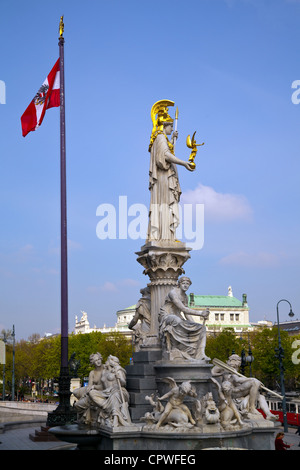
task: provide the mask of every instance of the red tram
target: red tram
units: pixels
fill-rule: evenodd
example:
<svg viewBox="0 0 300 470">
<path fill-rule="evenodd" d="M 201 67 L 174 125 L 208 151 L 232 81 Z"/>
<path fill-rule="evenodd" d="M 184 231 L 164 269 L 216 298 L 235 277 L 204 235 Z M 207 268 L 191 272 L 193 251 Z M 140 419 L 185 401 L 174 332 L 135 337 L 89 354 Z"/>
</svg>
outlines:
<svg viewBox="0 0 300 470">
<path fill-rule="evenodd" d="M 287 398 L 286 401 L 287 423 L 290 426 L 300 426 L 300 399 L 295 399 Z M 267 403 L 272 414 L 279 416 L 279 420 L 283 425 L 283 416 L 282 401 L 276 398 L 266 398 Z M 262 410 L 258 410 L 263 414 Z"/>
</svg>

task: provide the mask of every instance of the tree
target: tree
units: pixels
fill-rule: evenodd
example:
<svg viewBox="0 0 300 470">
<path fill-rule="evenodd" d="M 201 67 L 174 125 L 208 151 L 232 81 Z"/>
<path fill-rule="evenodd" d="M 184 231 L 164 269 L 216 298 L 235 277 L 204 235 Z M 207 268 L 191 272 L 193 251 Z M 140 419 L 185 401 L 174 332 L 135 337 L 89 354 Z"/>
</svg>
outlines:
<svg viewBox="0 0 300 470">
<path fill-rule="evenodd" d="M 129 364 L 132 353 L 132 345 L 122 334 L 117 332 L 109 334 L 103 334 L 99 332 L 91 332 L 93 333 L 85 334 L 71 335 L 69 338 L 69 353 L 70 355 L 75 352 L 75 358 L 81 362 L 78 371 L 78 376 L 82 378 L 88 375 L 91 369 L 89 358 L 92 353 L 100 352 L 103 357 L 104 363 L 109 355 L 113 355 L 119 358 L 121 366 L 123 367 Z"/>
<path fill-rule="evenodd" d="M 279 388 L 280 379 L 279 358 L 278 360 L 276 349 L 278 349 L 278 331 L 277 327 L 273 327 L 271 330 L 266 328 L 261 331 L 253 335 L 252 343 L 253 349 L 253 354 L 255 357 L 255 370 L 258 378 L 269 388 Z M 287 389 L 295 389 L 300 373 L 298 365 L 293 363 L 292 356 L 294 351 L 292 345 L 296 338 L 295 336 L 289 336 L 287 332 L 281 329 L 280 333 L 282 346 L 284 353 L 283 362 L 285 381 Z"/>
<path fill-rule="evenodd" d="M 48 380 L 59 377 L 60 369 L 61 339 L 60 335 L 54 336 L 37 341 L 36 335 L 32 335 L 31 342 L 21 340 L 15 344 L 15 378 L 16 390 L 20 383 L 25 384 L 30 379 L 36 381 L 40 379 Z M 97 352 L 102 353 L 104 363 L 110 354 L 118 357 L 123 367 L 129 364 L 132 353 L 132 344 L 122 333 L 103 334 L 97 331 L 87 334 L 69 335 L 69 357 L 75 352 L 75 359 L 81 363 L 78 372 L 78 377 L 82 378 L 87 376 L 92 368 L 89 359 L 91 354 Z M 250 333 L 249 338 L 254 359 L 251 372 L 269 388 L 279 388 L 279 362 L 275 355 L 275 350 L 278 346 L 278 333 L 277 328 L 270 329 L 266 328 L 262 330 Z M 227 329 L 215 336 L 207 336 L 206 354 L 213 359 L 217 358 L 225 362 L 233 352 L 240 356 L 242 349 L 248 351 L 248 335 L 243 338 L 236 336 L 233 329 Z M 285 377 L 286 389 L 295 390 L 300 383 L 300 370 L 298 362 L 291 359 L 295 355 L 294 343 L 300 336 L 289 337 L 286 331 L 281 331 L 282 346 L 284 350 L 283 364 L 285 369 Z M 12 345 L 6 342 L 6 385 L 12 382 Z M 249 368 L 245 367 L 245 375 L 249 375 Z"/>
<path fill-rule="evenodd" d="M 245 341 L 240 339 L 235 335 L 234 330 L 230 328 L 226 328 L 216 336 L 208 336 L 207 339 L 206 349 L 206 353 L 211 359 L 216 358 L 226 363 L 229 357 L 234 353 L 240 355 L 243 347 L 245 347 Z"/>
</svg>

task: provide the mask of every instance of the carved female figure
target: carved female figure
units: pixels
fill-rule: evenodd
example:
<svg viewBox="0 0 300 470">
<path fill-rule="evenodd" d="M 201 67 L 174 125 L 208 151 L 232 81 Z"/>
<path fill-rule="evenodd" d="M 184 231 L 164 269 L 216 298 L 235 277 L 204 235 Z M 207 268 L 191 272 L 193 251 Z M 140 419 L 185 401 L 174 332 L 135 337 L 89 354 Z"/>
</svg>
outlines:
<svg viewBox="0 0 300 470">
<path fill-rule="evenodd" d="M 190 171 L 194 170 L 193 166 L 188 162 L 183 161 L 175 156 L 173 145 L 179 134 L 175 130 L 170 142 L 167 137 L 173 133 L 173 119 L 169 116 L 167 105 L 172 105 L 175 103 L 165 100 L 153 104 L 151 113 L 154 124 L 149 149 L 151 155 L 150 159 L 149 180 L 149 187 L 151 194 L 150 209 L 149 213 L 148 240 L 175 240 L 176 229 L 179 224 L 179 212 L 178 205 L 181 193 L 176 164 L 183 166 Z M 153 118 L 157 114 L 157 119 Z"/>
<path fill-rule="evenodd" d="M 188 300 L 186 292 L 191 284 L 189 277 L 181 277 L 178 282 L 178 286 L 172 289 L 167 296 L 164 304 L 161 308 L 159 314 L 159 332 L 163 347 L 169 354 L 170 359 L 202 360 L 207 361 L 211 360 L 205 355 L 206 335 L 206 328 L 203 324 L 197 323 L 193 320 L 192 316 L 198 316 L 203 317 L 205 321 L 209 315 L 209 308 L 204 311 L 198 311 L 188 307 Z"/>
<path fill-rule="evenodd" d="M 102 355 L 98 352 L 90 355 L 90 364 L 95 366 L 94 368 L 89 374 L 88 386 L 78 388 L 73 391 L 73 393 L 77 400 L 74 404 L 74 406 L 78 414 L 78 421 L 82 423 L 88 424 L 92 424 L 93 419 L 91 409 L 91 401 L 88 393 L 92 390 L 102 390 L 103 386 L 101 380 L 102 375 L 104 367 L 102 363 Z"/>
<path fill-rule="evenodd" d="M 101 379 L 103 386 L 103 390 L 92 390 L 89 392 L 89 396 L 94 404 L 99 408 L 99 418 L 100 424 L 106 424 L 112 426 L 126 425 L 131 424 L 131 421 L 128 409 L 129 394 L 125 388 L 126 382 L 126 372 L 121 366 L 117 357 L 110 355 L 106 361 Z"/>
</svg>

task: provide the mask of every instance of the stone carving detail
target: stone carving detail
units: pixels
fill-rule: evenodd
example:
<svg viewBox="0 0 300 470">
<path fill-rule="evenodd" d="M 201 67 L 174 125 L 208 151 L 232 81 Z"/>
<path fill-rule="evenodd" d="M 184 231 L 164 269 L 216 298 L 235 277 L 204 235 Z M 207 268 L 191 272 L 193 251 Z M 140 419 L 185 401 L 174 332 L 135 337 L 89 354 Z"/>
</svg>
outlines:
<svg viewBox="0 0 300 470">
<path fill-rule="evenodd" d="M 97 417 L 97 412 L 95 407 L 93 406 L 89 396 L 89 392 L 94 389 L 103 390 L 103 385 L 101 381 L 102 372 L 104 367 L 102 363 L 102 355 L 98 352 L 90 355 L 90 364 L 94 366 L 94 368 L 89 374 L 88 385 L 83 387 L 78 388 L 73 391 L 73 394 L 77 400 L 74 404 L 74 407 L 77 412 L 77 421 L 81 424 L 96 425 Z"/>
<path fill-rule="evenodd" d="M 153 277 L 156 278 L 155 273 L 158 271 L 162 271 L 161 276 L 166 276 L 166 272 L 170 270 L 173 273 L 172 278 L 176 272 L 177 276 L 184 273 L 182 266 L 190 257 L 189 253 L 186 251 L 182 251 L 182 253 L 174 251 L 170 252 L 159 250 L 153 251 L 148 249 L 145 253 L 141 252 L 137 260 L 145 269 L 143 274 L 149 275 L 150 279 Z"/>
<path fill-rule="evenodd" d="M 199 312 L 188 307 L 188 301 L 186 292 L 191 284 L 189 277 L 183 277 L 179 279 L 177 287 L 173 288 L 166 297 L 164 305 L 161 308 L 159 314 L 159 333 L 161 338 L 163 350 L 170 360 L 205 361 L 211 360 L 205 355 L 206 335 L 206 328 L 204 324 L 196 323 L 191 316 L 198 316 L 203 317 L 205 322 L 209 315 L 209 310 Z"/>
<path fill-rule="evenodd" d="M 90 373 L 88 386 L 79 388 L 73 392 L 78 401 L 74 405 L 78 412 L 78 422 L 86 424 L 90 426 L 108 426 L 112 428 L 123 426 L 131 426 L 131 420 L 128 407 L 129 403 L 129 395 L 125 387 L 126 383 L 126 372 L 121 366 L 117 357 L 110 355 L 103 367 L 102 358 L 101 354 L 97 353 L 91 356 L 91 362 L 95 364 L 95 370 Z"/>
<path fill-rule="evenodd" d="M 212 377 L 212 381 L 216 384 L 218 391 L 219 401 L 219 405 L 218 407 L 220 412 L 221 426 L 226 430 L 234 430 L 238 427 L 242 428 L 244 424 L 242 420 L 241 415 L 234 401 L 232 396 L 233 390 L 233 386 L 231 382 L 225 381 L 220 385 L 218 381 L 213 378 Z"/>
<path fill-rule="evenodd" d="M 151 296 L 149 287 L 140 290 L 142 297 L 138 302 L 136 308 L 135 314 L 128 326 L 129 329 L 133 330 L 133 336 L 135 347 L 136 352 L 140 350 L 141 345 L 143 345 L 147 336 L 150 332 L 151 314 Z"/>
<path fill-rule="evenodd" d="M 250 377 L 246 377 L 239 373 L 239 368 L 241 364 L 241 357 L 233 353 L 229 358 L 226 364 L 216 359 L 213 360 L 214 366 L 212 370 L 212 379 L 217 387 L 222 408 L 224 408 L 224 415 L 226 415 L 226 419 L 224 419 L 225 427 L 227 427 L 230 420 L 229 416 L 228 403 L 231 410 L 239 425 L 242 426 L 243 424 L 239 416 L 249 420 L 258 421 L 264 420 L 263 415 L 256 409 L 259 408 L 265 413 L 266 420 L 274 421 L 278 421 L 278 416 L 271 413 L 264 396 L 261 392 L 261 388 L 265 388 L 261 382 L 255 378 Z M 227 409 L 225 406 L 227 403 Z"/>
<path fill-rule="evenodd" d="M 211 425 L 219 423 L 220 419 L 220 413 L 218 408 L 214 400 L 211 392 L 208 392 L 207 394 L 202 397 L 201 401 L 202 409 L 203 409 L 202 418 L 203 423 L 206 424 Z"/>
<path fill-rule="evenodd" d="M 170 390 L 161 397 L 156 397 L 156 401 L 154 396 L 146 396 L 146 400 L 148 400 L 153 407 L 153 413 L 146 413 L 142 420 L 146 422 L 146 427 L 157 430 L 161 428 L 170 431 L 180 431 L 181 432 L 192 429 L 196 424 L 191 412 L 187 405 L 183 403 L 185 397 L 188 396 L 195 398 L 197 397 L 196 391 L 189 381 L 184 382 L 179 385 L 177 385 L 173 378 L 169 377 L 162 379 L 162 380 L 170 385 Z M 165 406 L 160 402 L 167 400 L 167 402 Z"/>
<path fill-rule="evenodd" d="M 147 240 L 163 240 L 174 241 L 176 238 L 176 229 L 179 224 L 179 204 L 181 192 L 177 169 L 178 165 L 185 167 L 189 171 L 195 171 L 195 165 L 184 161 L 175 156 L 174 146 L 178 136 L 177 130 L 173 131 L 173 120 L 168 113 L 168 106 L 175 104 L 169 100 L 161 100 L 153 105 L 151 112 L 153 127 L 149 149 L 150 155 L 149 182 L 149 188 L 151 196 L 149 215 L 149 222 Z M 167 138 L 172 135 L 171 140 Z"/>
</svg>

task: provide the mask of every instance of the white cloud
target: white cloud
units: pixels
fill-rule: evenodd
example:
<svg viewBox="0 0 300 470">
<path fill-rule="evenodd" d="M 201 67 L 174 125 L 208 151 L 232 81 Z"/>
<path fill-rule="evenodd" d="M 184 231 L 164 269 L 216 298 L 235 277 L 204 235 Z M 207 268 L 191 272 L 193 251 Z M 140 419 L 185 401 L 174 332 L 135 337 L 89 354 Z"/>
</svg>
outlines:
<svg viewBox="0 0 300 470">
<path fill-rule="evenodd" d="M 241 251 L 242 252 L 233 253 L 228 255 L 224 257 L 220 260 L 220 264 L 225 265 L 248 267 L 263 268 L 268 268 L 277 267 L 279 264 L 279 257 L 273 253 L 265 252 L 252 253 L 252 254 Z"/>
<path fill-rule="evenodd" d="M 103 284 L 98 286 L 90 286 L 87 288 L 88 292 L 92 293 L 107 292 L 120 292 L 123 288 L 127 289 L 132 287 L 134 288 L 140 285 L 139 281 L 132 279 L 128 278 L 126 279 L 122 279 L 115 282 L 107 281 Z"/>
<path fill-rule="evenodd" d="M 21 254 L 25 254 L 25 255 L 29 254 L 29 255 L 33 253 L 34 249 L 33 245 L 29 244 L 27 244 L 25 245 L 20 248 L 20 252 Z"/>
<path fill-rule="evenodd" d="M 220 222 L 238 220 L 244 220 L 248 221 L 252 220 L 253 212 L 251 207 L 246 197 L 242 195 L 226 193 L 219 193 L 211 187 L 200 184 L 193 190 L 189 190 L 182 194 L 181 201 L 184 204 L 204 204 L 204 212 L 206 220 L 211 220 Z"/>
<path fill-rule="evenodd" d="M 135 287 L 140 285 L 139 281 L 138 281 L 134 279 L 128 278 L 126 279 L 122 279 L 124 280 L 120 281 L 120 284 L 126 287 Z"/>
<path fill-rule="evenodd" d="M 111 282 L 108 281 L 106 282 L 101 286 L 101 290 L 103 291 L 107 291 L 111 292 L 116 291 L 118 290 L 116 284 L 115 284 Z"/>
<path fill-rule="evenodd" d="M 76 250 L 81 250 L 82 248 L 81 244 L 73 240 L 68 239 L 67 244 L 69 250 L 78 251 Z"/>
<path fill-rule="evenodd" d="M 72 252 L 82 250 L 82 246 L 80 243 L 70 239 L 68 239 L 67 242 L 67 247 L 68 251 Z M 50 254 L 55 255 L 60 255 L 60 249 L 61 249 L 60 245 L 60 241 L 57 241 L 57 243 L 53 243 L 51 240 L 50 245 L 48 250 Z"/>
</svg>

